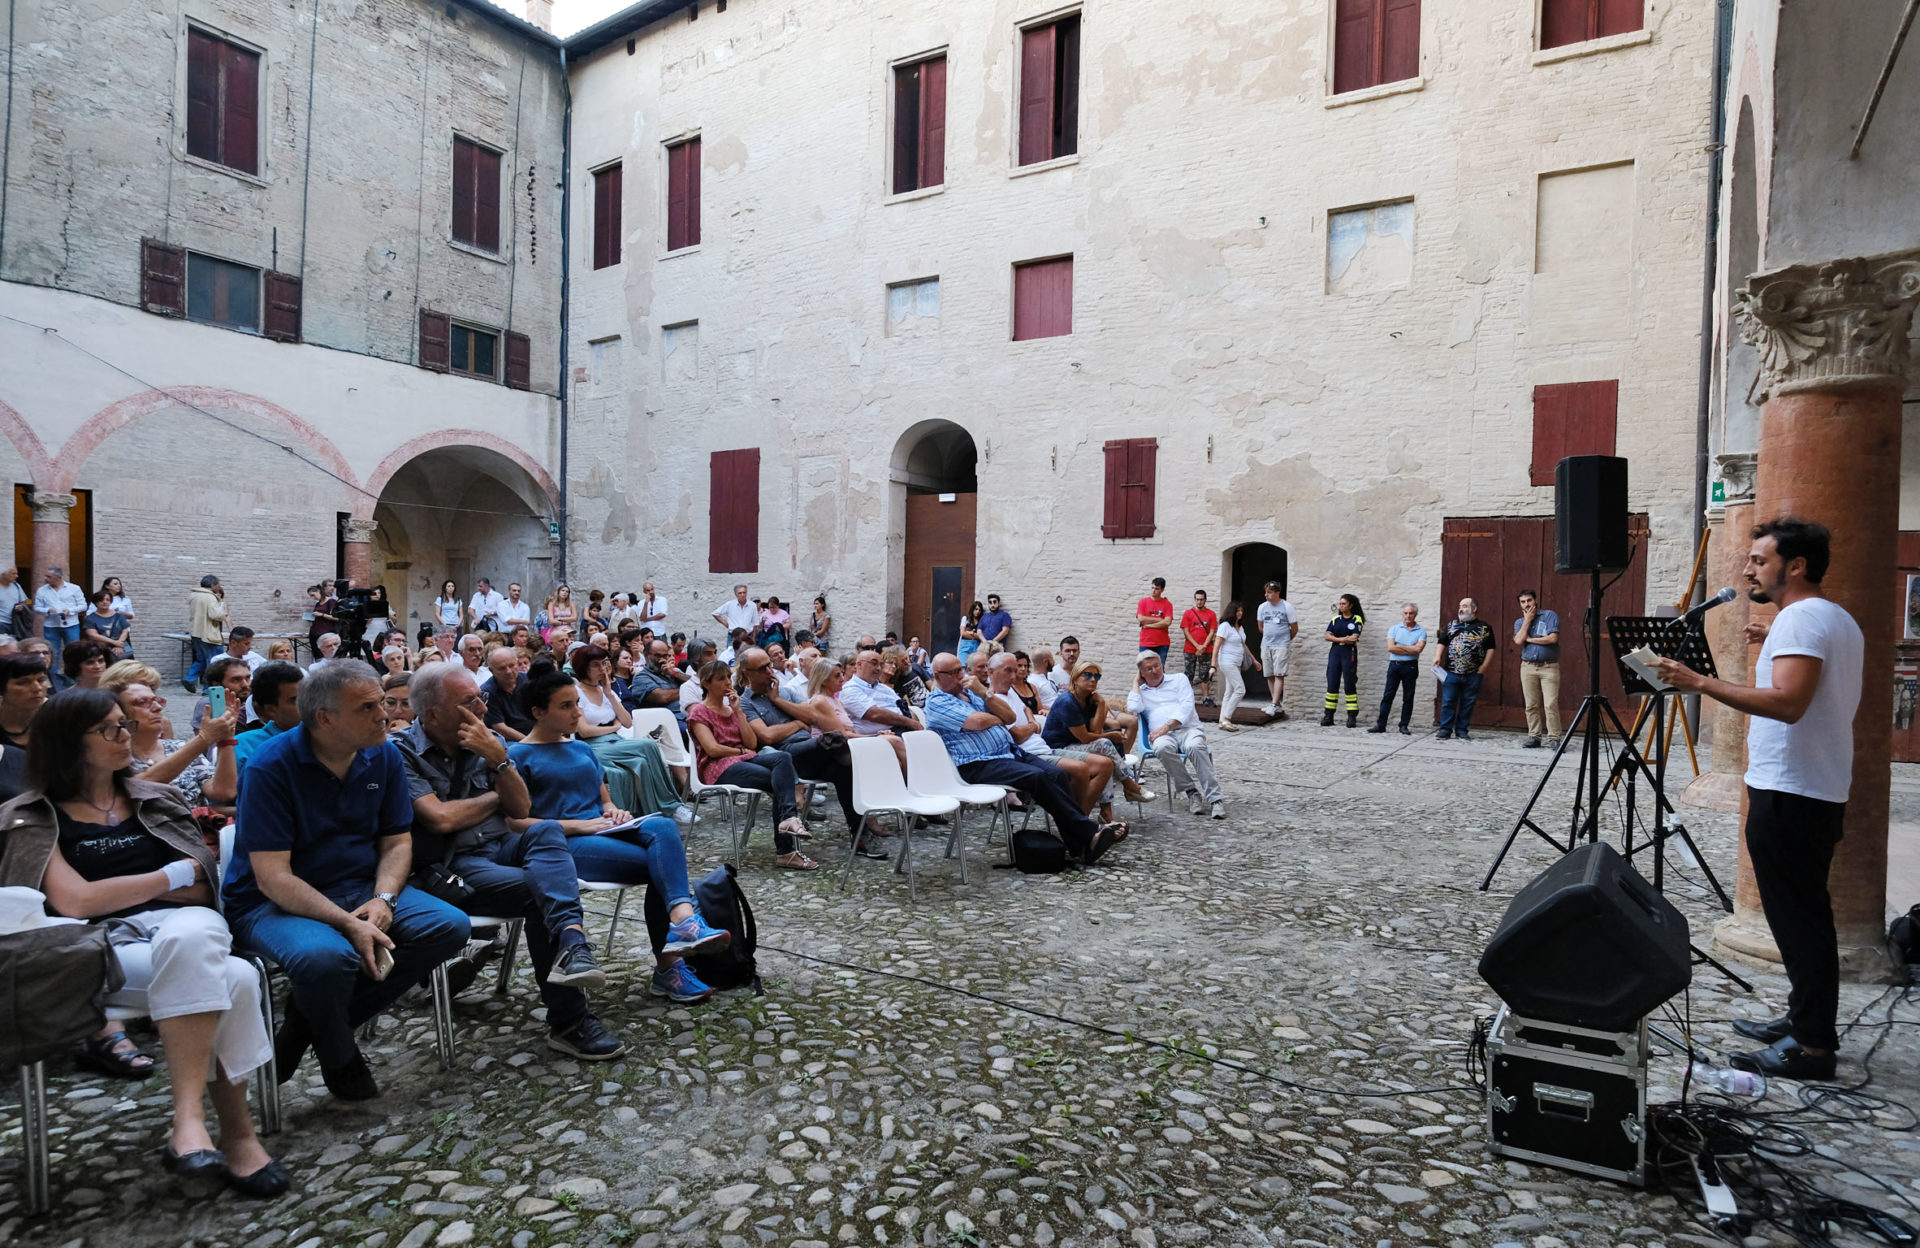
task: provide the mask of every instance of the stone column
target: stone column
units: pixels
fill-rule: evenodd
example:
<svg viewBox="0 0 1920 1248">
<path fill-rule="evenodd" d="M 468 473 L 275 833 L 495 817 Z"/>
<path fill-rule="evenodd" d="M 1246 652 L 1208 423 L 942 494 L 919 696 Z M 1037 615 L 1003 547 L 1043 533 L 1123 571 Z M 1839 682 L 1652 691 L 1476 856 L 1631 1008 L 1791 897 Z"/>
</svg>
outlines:
<svg viewBox="0 0 1920 1248">
<path fill-rule="evenodd" d="M 1744 566 L 1751 528 L 1756 456 L 1748 452 L 1717 455 L 1720 479 L 1725 484 L 1726 498 L 1720 517 L 1709 522 L 1711 534 L 1706 572 L 1706 593 L 1713 594 L 1722 586 L 1732 586 L 1741 594 L 1735 601 L 1717 608 L 1706 616 L 1704 626 L 1721 678 L 1737 684 L 1747 684 L 1752 657 L 1743 636 L 1751 604 L 1745 595 Z M 1703 719 L 1712 729 L 1708 768 L 1685 789 L 1682 800 L 1688 807 L 1732 812 L 1740 809 L 1744 799 L 1745 743 L 1745 716 L 1717 702 L 1703 699 Z"/>
<path fill-rule="evenodd" d="M 47 567 L 60 566 L 70 577 L 74 570 L 69 566 L 71 549 L 70 528 L 70 511 L 78 502 L 74 494 L 34 491 L 30 497 L 34 525 L 33 540 L 34 563 L 33 577 L 36 587 Z M 31 597 L 34 587 L 23 586 Z"/>
<path fill-rule="evenodd" d="M 345 574 L 351 585 L 369 588 L 373 583 L 371 576 L 371 545 L 378 523 L 372 519 L 350 518 L 342 522 Z"/>
<path fill-rule="evenodd" d="M 1767 394 L 1761 424 L 1753 519 L 1795 514 L 1825 524 L 1833 533 L 1833 559 L 1822 587 L 1859 622 L 1865 637 L 1863 691 L 1854 726 L 1854 772 L 1844 831 L 1829 877 L 1844 973 L 1856 978 L 1881 978 L 1889 971 L 1883 946 L 1892 712 L 1901 429 L 1910 326 L 1920 297 L 1919 249 L 1892 255 L 1796 266 L 1751 277 L 1736 297 L 1741 333 L 1760 353 Z M 1749 884 L 1736 897 L 1737 914 L 1716 929 L 1716 943 L 1748 956 L 1778 956 L 1751 938 L 1766 927 Z"/>
</svg>

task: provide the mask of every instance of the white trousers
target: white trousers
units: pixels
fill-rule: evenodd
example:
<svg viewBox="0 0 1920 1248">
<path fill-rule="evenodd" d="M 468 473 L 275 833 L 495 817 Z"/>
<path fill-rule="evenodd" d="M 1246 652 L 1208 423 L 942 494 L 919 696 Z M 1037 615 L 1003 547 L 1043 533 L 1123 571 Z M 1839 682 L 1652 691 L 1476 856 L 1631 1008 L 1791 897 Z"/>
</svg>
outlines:
<svg viewBox="0 0 1920 1248">
<path fill-rule="evenodd" d="M 1219 720 L 1222 724 L 1231 722 L 1233 714 L 1247 694 L 1241 669 L 1238 665 L 1225 665 L 1214 668 L 1223 683 L 1223 693 L 1220 703 Z"/>
<path fill-rule="evenodd" d="M 237 1081 L 268 1062 L 272 1052 L 261 1011 L 259 974 L 252 964 L 231 955 L 231 935 L 221 914 L 206 906 L 153 909 L 111 920 L 110 939 L 127 981 L 123 989 L 106 997 L 107 1006 L 143 1010 L 156 1021 L 197 1014 L 220 1013 L 211 1049 L 216 1067 L 208 1075 Z"/>
</svg>

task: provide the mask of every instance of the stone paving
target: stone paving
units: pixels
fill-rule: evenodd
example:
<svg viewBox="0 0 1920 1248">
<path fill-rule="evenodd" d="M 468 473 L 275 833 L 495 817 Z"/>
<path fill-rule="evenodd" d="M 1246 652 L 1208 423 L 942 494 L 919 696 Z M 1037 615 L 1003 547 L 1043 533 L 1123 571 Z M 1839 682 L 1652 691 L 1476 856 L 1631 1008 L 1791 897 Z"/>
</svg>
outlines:
<svg viewBox="0 0 1920 1248">
<path fill-rule="evenodd" d="M 285 1132 L 269 1141 L 296 1174 L 295 1191 L 269 1204 L 183 1191 L 156 1166 L 168 1105 L 162 1078 L 135 1085 L 54 1071 L 55 1212 L 42 1220 L 19 1215 L 19 1129 L 9 1094 L 0 1151 L 0 1243 L 138 1248 L 145 1245 L 419 1248 L 441 1245 L 1035 1245 L 1632 1245 L 1723 1244 L 1674 1196 L 1496 1160 L 1484 1148 L 1481 1103 L 1461 1087 L 1471 1022 L 1497 1006 L 1473 967 L 1510 894 L 1550 860 L 1546 845 L 1522 840 L 1488 896 L 1476 884 L 1546 761 L 1504 733 L 1448 744 L 1293 723 L 1213 738 L 1231 814 L 1223 823 L 1155 807 L 1101 869 L 1048 878 L 990 869 L 976 833 L 968 885 L 924 838 L 917 905 L 887 864 L 861 860 L 845 894 L 834 872 L 774 872 L 763 828 L 744 879 L 760 921 L 766 991 L 675 1009 L 645 995 L 644 927 L 625 923 L 601 1015 L 635 1044 L 625 1061 L 594 1067 L 551 1053 L 525 967 L 502 999 L 477 988 L 459 1002 L 456 1069 L 438 1070 L 424 1002 L 408 1002 L 368 1048 L 386 1097 L 363 1107 L 331 1102 L 309 1064 L 288 1086 Z M 1920 1144 L 1885 1116 L 1874 1124 L 1808 1128 L 1825 1155 L 1810 1164 L 1831 1190 L 1897 1209 L 1896 1198 L 1838 1164 L 1850 1163 L 1920 1201 Z M 1700 1042 L 1719 1047 L 1734 1039 L 1718 1019 L 1779 1013 L 1785 980 L 1762 974 L 1754 1001 L 1702 971 L 1690 997 Z M 1875 1089 L 1910 1101 L 1918 1065 L 1911 1033 L 1897 1025 L 1873 1062 Z M 1734 816 L 1687 814 L 1708 859 L 1731 877 Z M 1683 867 L 1671 891 L 1699 934 L 1717 917 Z M 1683 1062 L 1663 1050 L 1652 1067 L 1650 1100 L 1675 1098 Z M 718 861 L 719 833 L 697 828 L 690 839 L 696 872 Z M 1901 768 L 1894 817 L 1913 820 L 1920 789 Z M 1845 987 L 1843 1020 L 1877 997 L 1877 986 Z M 1871 1031 L 1845 1045 L 1843 1072 L 1856 1077 Z M 1771 1090 L 1769 1108 L 1795 1105 L 1789 1085 Z M 838 841 L 821 836 L 819 856 L 837 867 Z M 775 948 L 891 973 L 796 959 Z M 1098 1023 L 1096 1031 L 1014 1008 Z"/>
</svg>

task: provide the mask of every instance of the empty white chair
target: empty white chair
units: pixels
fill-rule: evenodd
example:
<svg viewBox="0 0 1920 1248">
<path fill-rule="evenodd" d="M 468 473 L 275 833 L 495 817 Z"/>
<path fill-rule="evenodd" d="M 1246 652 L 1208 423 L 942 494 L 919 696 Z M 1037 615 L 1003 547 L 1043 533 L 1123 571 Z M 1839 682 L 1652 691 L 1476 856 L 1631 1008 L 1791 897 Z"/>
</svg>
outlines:
<svg viewBox="0 0 1920 1248">
<path fill-rule="evenodd" d="M 663 761 L 670 767 L 677 766 L 692 769 L 694 761 L 686 748 L 679 724 L 671 710 L 663 707 L 648 707 L 631 711 L 632 727 L 622 730 L 622 734 L 634 739 L 652 738 L 659 747 Z"/>
<path fill-rule="evenodd" d="M 969 783 L 960 776 L 943 741 L 937 733 L 923 730 L 903 733 L 908 765 L 908 788 L 916 794 L 925 797 L 949 797 L 957 801 L 961 809 L 954 817 L 946 856 L 959 855 L 961 882 L 966 883 L 966 860 L 961 816 L 967 807 L 986 808 L 995 811 L 987 832 L 990 845 L 995 824 L 1005 821 L 1011 832 L 1009 806 L 1010 790 L 1001 785 Z"/>
<path fill-rule="evenodd" d="M 909 881 L 910 900 L 916 900 L 912 858 L 912 830 L 918 818 L 956 814 L 961 803 L 952 796 L 921 796 L 908 788 L 891 744 L 880 737 L 849 737 L 852 771 L 852 800 L 855 811 L 861 816 L 860 825 L 852 831 L 841 886 L 845 890 L 861 837 L 877 819 L 892 816 L 899 821 L 901 849 L 895 864 L 896 873 L 905 870 Z"/>
</svg>

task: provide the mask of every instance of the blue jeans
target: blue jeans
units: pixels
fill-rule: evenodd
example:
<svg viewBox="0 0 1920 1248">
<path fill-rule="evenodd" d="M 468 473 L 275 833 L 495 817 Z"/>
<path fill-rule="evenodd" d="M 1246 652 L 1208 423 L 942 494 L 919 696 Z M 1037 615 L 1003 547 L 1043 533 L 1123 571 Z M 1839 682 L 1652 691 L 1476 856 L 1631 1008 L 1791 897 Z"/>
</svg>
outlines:
<svg viewBox="0 0 1920 1248">
<path fill-rule="evenodd" d="M 224 646 L 220 643 L 203 641 L 194 637 L 190 643 L 192 648 L 193 662 L 183 676 L 183 682 L 192 683 L 198 680 L 208 663 L 222 653 Z"/>
<path fill-rule="evenodd" d="M 1150 651 L 1158 656 L 1164 665 L 1167 656 L 1170 650 L 1170 645 L 1159 645 L 1157 646 L 1145 646 L 1141 647 L 1141 652 L 1146 652 Z"/>
<path fill-rule="evenodd" d="M 81 630 L 79 626 L 61 627 L 47 622 L 43 627 L 43 637 L 54 647 L 53 664 L 57 669 L 61 661 L 64 647 L 80 639 Z"/>
<path fill-rule="evenodd" d="M 768 749 L 749 757 L 744 757 L 726 768 L 717 778 L 719 783 L 754 789 L 769 794 L 772 799 L 776 824 L 797 816 L 798 808 L 795 798 L 797 778 L 793 757 L 780 749 Z M 776 853 L 791 853 L 796 847 L 796 838 L 789 834 L 775 830 Z"/>
<path fill-rule="evenodd" d="M 379 1013 L 410 988 L 426 980 L 433 968 L 459 952 L 470 935 L 469 921 L 459 910 L 415 888 L 405 887 L 396 900 L 389 934 L 393 941 L 394 968 L 383 982 L 366 976 L 359 956 L 342 933 L 326 923 L 290 914 L 268 901 L 245 913 L 228 916 L 236 944 L 270 956 L 284 970 L 290 982 L 292 1002 L 311 1029 L 315 1053 L 323 1069 L 340 1069 L 359 1056 L 353 1030 Z M 374 896 L 375 884 L 371 880 L 327 893 L 329 900 L 344 910 L 353 910 Z"/>
<path fill-rule="evenodd" d="M 1469 736 L 1472 713 L 1482 681 L 1482 673 L 1476 673 L 1469 675 L 1448 673 L 1442 686 L 1439 736 Z"/>
<path fill-rule="evenodd" d="M 524 918 L 526 939 L 536 981 L 548 1012 L 548 1029 L 557 1032 L 568 1030 L 589 1013 L 586 995 L 577 988 L 549 984 L 547 978 L 563 932 L 570 927 L 584 927 L 576 865 L 559 822 L 541 821 L 524 830 L 453 855 L 451 866 L 476 892 L 464 905 L 468 914 Z"/>
<path fill-rule="evenodd" d="M 567 844 L 579 879 L 647 887 L 648 922 L 656 954 L 665 942 L 665 917 L 676 905 L 695 903 L 687 872 L 686 857 L 676 822 L 671 816 L 647 816 L 638 828 L 615 834 L 593 834 L 568 837 Z M 661 923 L 655 931 L 652 915 L 657 901 Z"/>
</svg>

